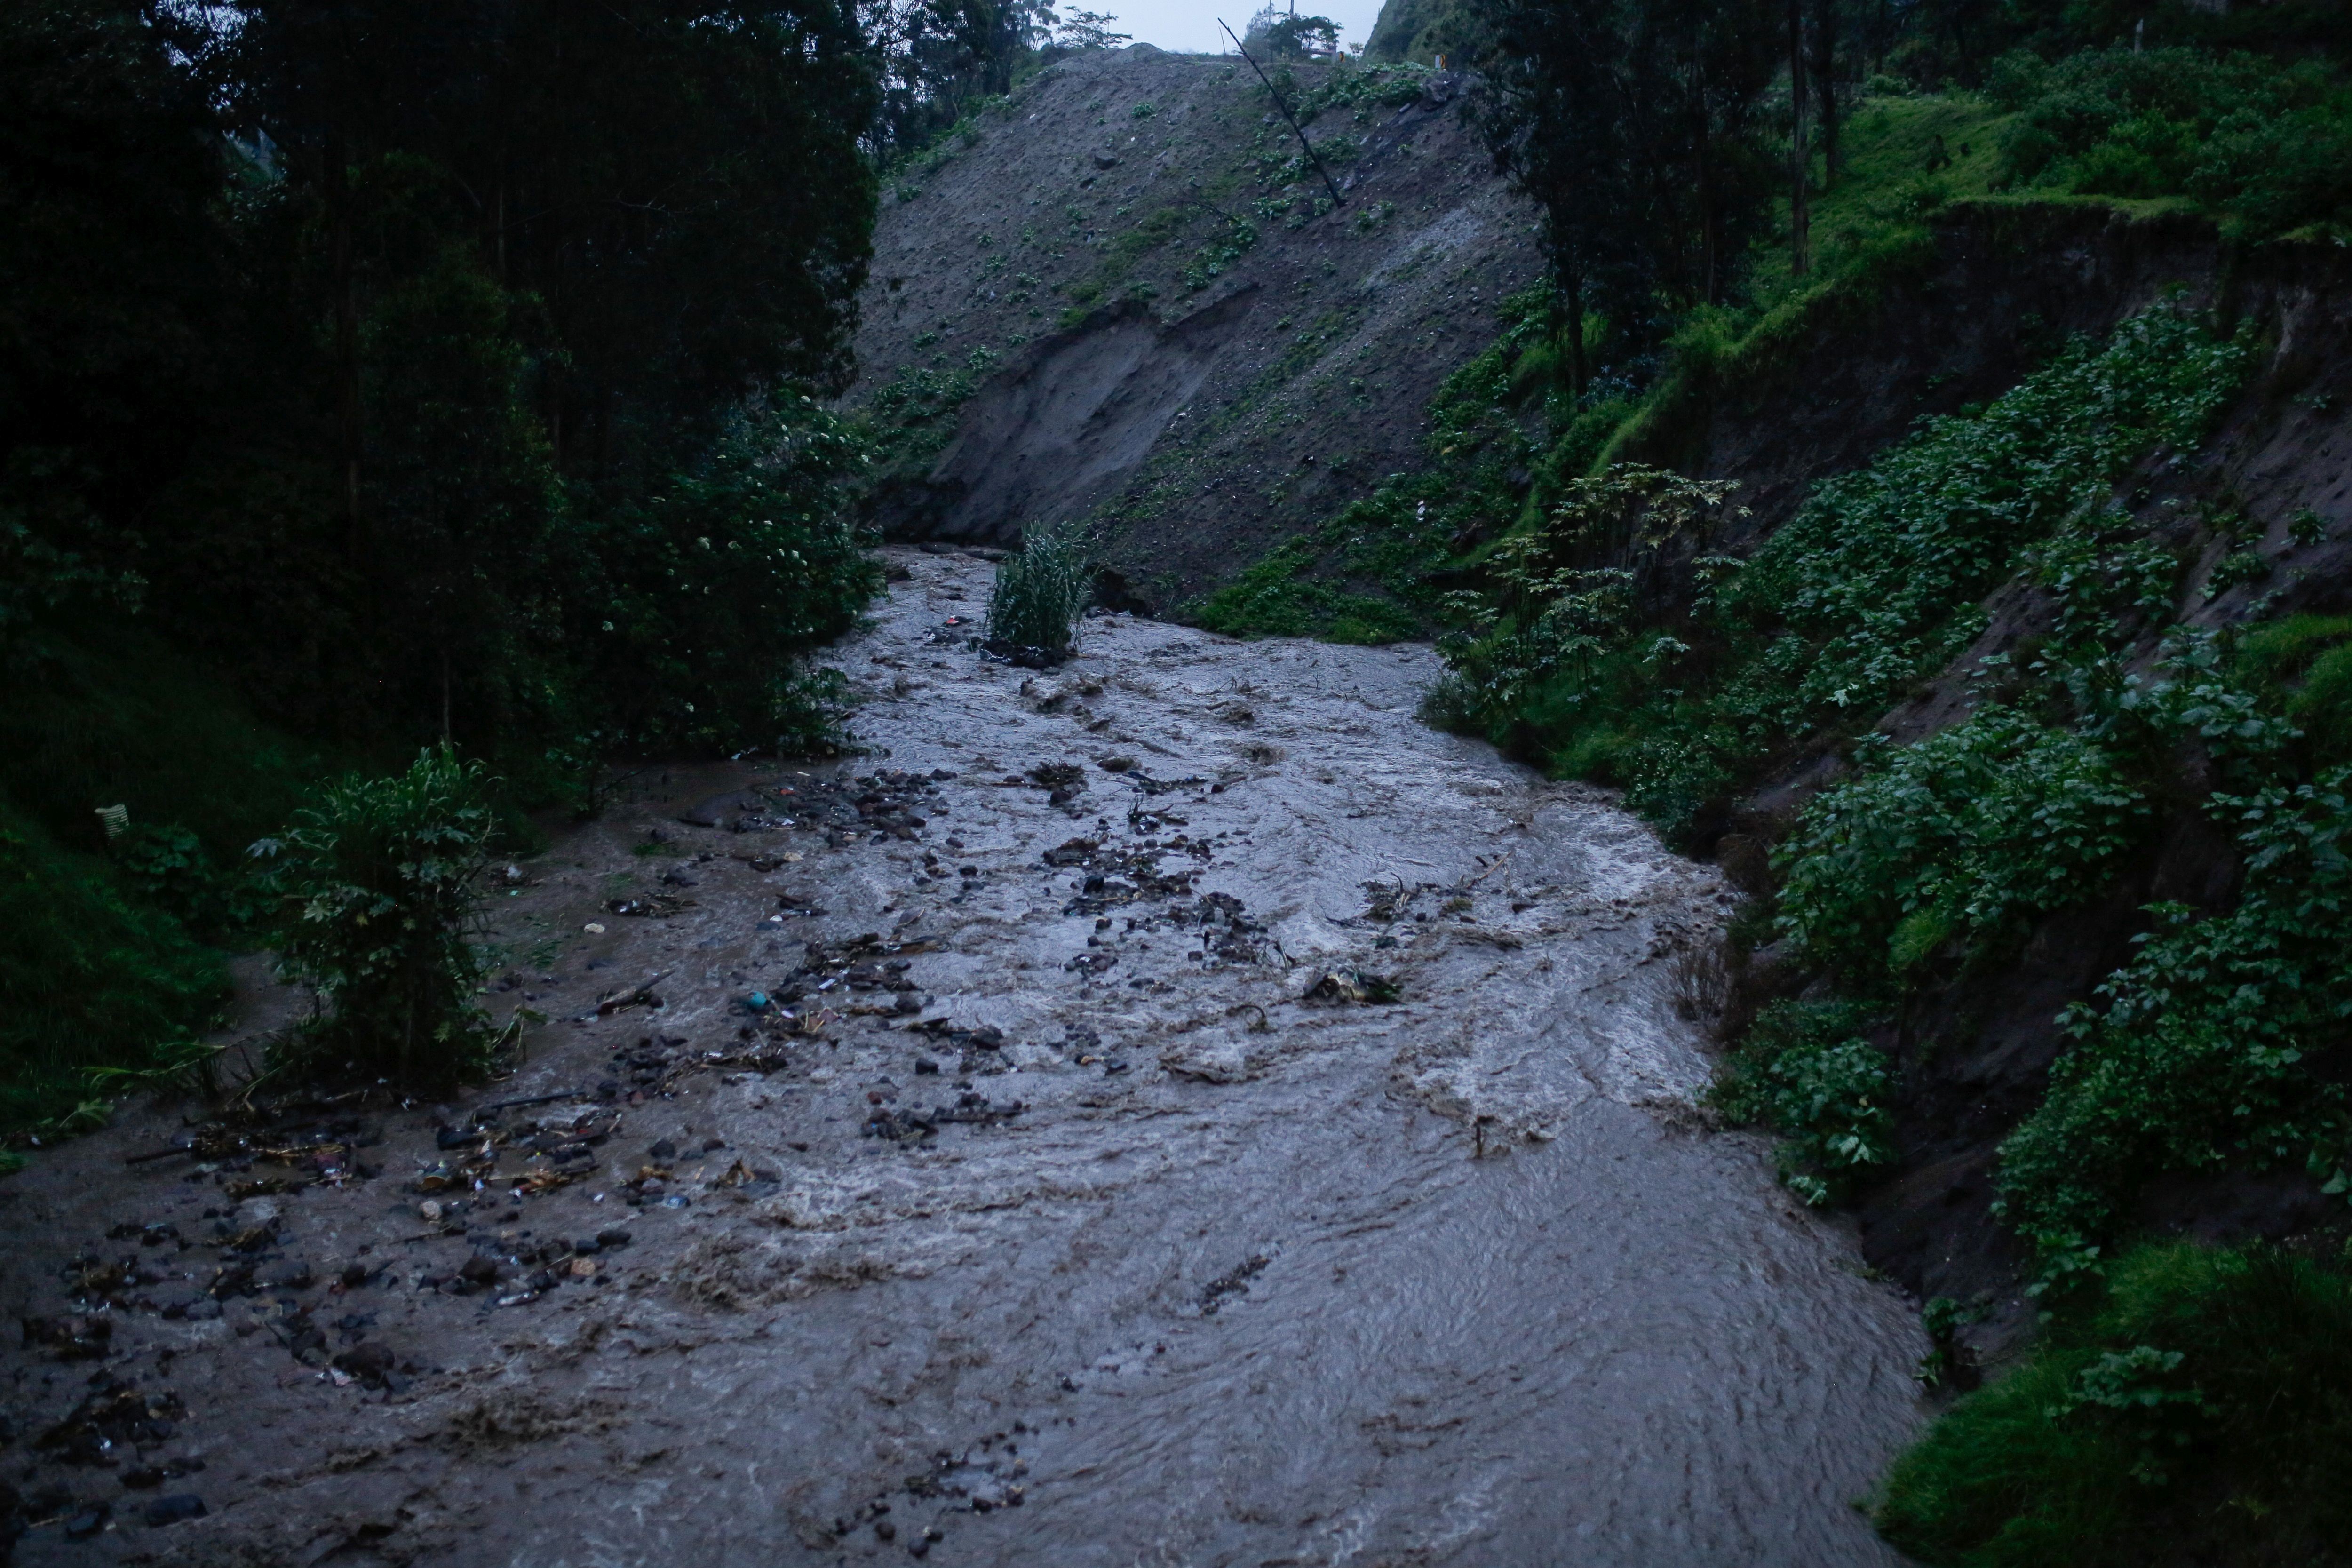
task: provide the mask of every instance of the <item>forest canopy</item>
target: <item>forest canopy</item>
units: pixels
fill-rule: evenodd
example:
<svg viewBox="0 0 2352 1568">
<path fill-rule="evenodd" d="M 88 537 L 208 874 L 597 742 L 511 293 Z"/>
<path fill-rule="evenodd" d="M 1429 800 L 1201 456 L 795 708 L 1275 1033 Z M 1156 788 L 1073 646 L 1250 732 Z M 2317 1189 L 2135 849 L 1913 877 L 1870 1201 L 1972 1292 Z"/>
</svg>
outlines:
<svg viewBox="0 0 2352 1568">
<path fill-rule="evenodd" d="M 795 388 L 836 384 L 867 253 L 874 187 L 860 151 L 878 99 L 856 14 L 831 0 L 768 5 L 328 4 L 278 0 L 212 7 L 33 0 L 0 18 L 5 194 L 16 219 L 0 243 L 0 426 L 10 431 L 0 481 L 8 658 L 37 666 L 46 639 L 138 607 L 156 631 L 222 665 L 271 718 L 319 737 L 451 735 L 488 752 L 597 730 L 664 740 L 714 691 L 648 679 L 647 665 L 708 666 L 746 626 L 706 613 L 683 562 L 712 549 L 750 550 L 777 605 L 812 586 L 793 562 L 832 561 L 831 614 L 787 617 L 837 630 L 865 569 L 811 488 L 844 461 Z M 713 537 L 694 505 L 667 504 L 746 422 L 772 433 L 761 459 L 787 497 L 758 542 Z M 727 716 L 755 735 L 772 721 L 752 704 Z"/>
</svg>

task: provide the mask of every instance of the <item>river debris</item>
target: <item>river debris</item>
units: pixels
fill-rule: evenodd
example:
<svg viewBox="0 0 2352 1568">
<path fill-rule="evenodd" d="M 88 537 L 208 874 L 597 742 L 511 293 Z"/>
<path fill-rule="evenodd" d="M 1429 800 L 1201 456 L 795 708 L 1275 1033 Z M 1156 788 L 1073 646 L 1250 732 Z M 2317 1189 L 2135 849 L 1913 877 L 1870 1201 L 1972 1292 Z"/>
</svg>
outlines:
<svg viewBox="0 0 2352 1568">
<path fill-rule="evenodd" d="M 502 1116 L 479 1113 L 470 1126 L 441 1128 L 436 1137 L 440 1151 L 451 1155 L 420 1171 L 407 1189 L 420 1195 L 482 1190 L 499 1183 L 529 1194 L 546 1192 L 592 1174 L 597 1165 L 596 1151 L 620 1129 L 620 1112 L 604 1106 L 573 1103 L 541 1117 L 519 1119 L 509 1125 Z M 504 1155 L 520 1155 L 521 1168 L 500 1174 L 498 1169 Z M 659 1058 L 666 1067 L 672 1056 L 666 1051 Z"/>
<path fill-rule="evenodd" d="M 604 907 L 612 914 L 626 917 L 667 919 L 696 906 L 696 900 L 679 896 L 656 892 L 646 896 L 609 900 Z"/>
<path fill-rule="evenodd" d="M 1402 985 L 1397 978 L 1350 968 L 1337 968 L 1322 973 L 1306 991 L 1301 999 L 1313 1002 L 1390 1005 L 1402 999 Z"/>
<path fill-rule="evenodd" d="M 243 1173 L 257 1162 L 289 1167 L 287 1175 L 259 1179 L 249 1185 L 247 1196 L 286 1191 L 299 1185 L 331 1184 L 375 1176 L 378 1169 L 358 1158 L 358 1152 L 382 1143 L 382 1129 L 367 1112 L 391 1105 L 391 1095 L 382 1088 L 370 1088 L 331 1094 L 297 1093 L 262 1101 L 230 1100 L 212 1119 L 183 1128 L 165 1148 L 138 1152 L 124 1157 L 125 1165 L 142 1166 L 181 1156 L 195 1159 L 203 1170 Z"/>
<path fill-rule="evenodd" d="M 1052 869 L 1076 869 L 1082 872 L 1078 895 L 1064 905 L 1065 916 L 1099 915 L 1110 909 L 1145 900 L 1181 898 L 1190 894 L 1194 870 L 1161 871 L 1158 862 L 1169 850 L 1154 845 L 1118 846 L 1084 837 L 1071 839 L 1044 854 L 1044 865 Z"/>
<path fill-rule="evenodd" d="M 645 1005 L 650 1008 L 660 1008 L 664 1004 L 655 989 L 672 972 L 665 970 L 655 973 L 635 985 L 613 991 L 599 999 L 594 1007 L 596 1016 L 605 1016 L 635 1005 Z"/>
<path fill-rule="evenodd" d="M 1265 927 L 1248 918 L 1240 900 L 1224 892 L 1213 891 L 1204 895 L 1190 909 L 1175 912 L 1174 920 L 1181 926 L 1197 926 L 1201 946 L 1186 954 L 1188 959 L 1213 964 L 1265 963 L 1267 954 Z"/>
<path fill-rule="evenodd" d="M 100 1315 L 73 1316 L 27 1316 L 19 1320 L 26 1348 L 42 1347 L 53 1350 L 60 1361 L 100 1359 L 110 1352 L 113 1330 L 112 1320 Z"/>
<path fill-rule="evenodd" d="M 1212 782 L 1201 775 L 1190 774 L 1172 779 L 1159 778 L 1139 768 L 1130 768 L 1123 773 L 1124 781 L 1134 785 L 1148 796 L 1157 796 L 1176 791 L 1207 789 Z"/>
<path fill-rule="evenodd" d="M 878 1091 L 869 1092 L 869 1112 L 860 1134 L 898 1142 L 935 1138 L 941 1125 L 1000 1126 L 1024 1113 L 1028 1108 L 1019 1100 L 1000 1105 L 974 1090 L 961 1091 L 953 1106 L 930 1110 L 917 1109 L 898 1110 L 891 1107 Z"/>
<path fill-rule="evenodd" d="M 1238 1266 L 1203 1287 L 1198 1298 L 1198 1304 L 1202 1317 L 1214 1316 L 1230 1299 L 1247 1293 L 1250 1282 L 1269 1266 L 1272 1258 L 1265 1255 L 1252 1255 Z"/>
<path fill-rule="evenodd" d="M 748 866 L 754 872 L 763 875 L 771 874 L 782 868 L 784 865 L 799 863 L 803 857 L 798 852 L 742 854 L 733 857 Z"/>
<path fill-rule="evenodd" d="M 1075 763 L 1063 762 L 1038 764 L 1028 771 L 1026 778 L 1039 787 L 1048 791 L 1048 805 L 1059 806 L 1070 804 L 1087 790 L 1086 770 Z"/>
<path fill-rule="evenodd" d="M 835 844 L 846 843 L 851 837 L 866 835 L 877 843 L 892 839 L 918 841 L 932 817 L 948 810 L 939 785 L 959 776 L 951 771 L 937 768 L 928 774 L 887 769 L 866 774 L 814 781 L 798 787 L 796 825 L 803 831 L 825 831 Z"/>
<path fill-rule="evenodd" d="M 973 1447 L 959 1452 L 943 1448 L 935 1452 L 929 1470 L 906 1477 L 902 1484 L 906 1495 L 919 1500 L 959 1501 L 976 1514 L 1024 1505 L 1028 1464 L 1020 1458 L 1017 1437 L 1028 1434 L 1026 1424 L 1015 1422 L 1010 1432 L 994 1432 Z M 937 1531 L 926 1529 L 919 1546 L 940 1539 Z M 1002 1455 L 990 1451 L 1001 1443 L 1004 1446 Z M 889 1508 L 883 1503 L 877 1512 L 887 1514 Z M 876 1514 L 876 1505 L 868 1505 L 868 1514 Z"/>
<path fill-rule="evenodd" d="M 1003 1054 L 1007 1041 L 1003 1030 L 993 1026 L 969 1027 L 956 1026 L 944 1018 L 922 1020 L 908 1027 L 941 1040 L 961 1052 L 958 1069 L 961 1076 L 1004 1074 L 1010 1068 Z"/>
</svg>

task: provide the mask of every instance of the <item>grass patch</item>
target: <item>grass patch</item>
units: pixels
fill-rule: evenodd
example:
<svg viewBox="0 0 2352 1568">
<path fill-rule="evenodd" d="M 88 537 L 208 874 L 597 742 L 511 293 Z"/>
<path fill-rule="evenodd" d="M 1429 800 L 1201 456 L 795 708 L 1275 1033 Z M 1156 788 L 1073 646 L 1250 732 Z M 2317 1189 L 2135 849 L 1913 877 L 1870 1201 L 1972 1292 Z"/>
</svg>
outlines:
<svg viewBox="0 0 2352 1568">
<path fill-rule="evenodd" d="M 231 861 L 254 840 L 281 826 L 329 765 L 322 754 L 263 723 L 187 654 L 136 626 L 116 628 L 100 644 L 52 642 L 37 668 L 10 674 L 10 691 L 0 702 L 0 793 L 62 844 L 94 851 L 104 842 L 94 812 L 100 805 L 126 805 L 133 825 L 173 823 L 187 826 L 214 858 Z"/>
<path fill-rule="evenodd" d="M 1722 1068 L 1709 1093 L 1709 1102 L 1735 1121 L 1766 1126 L 1783 1137 L 1779 1159 L 1783 1181 L 1810 1205 L 1823 1205 L 1843 1197 L 1853 1183 L 1893 1158 L 1893 1120 L 1887 1105 L 1892 1076 L 1886 1055 L 1864 1037 L 1865 1012 L 1852 1004 L 1781 1001 L 1766 1007 Z"/>
<path fill-rule="evenodd" d="M 140 626 L 117 626 L 101 644 L 49 637 L 12 677 L 0 705 L 0 1131 L 103 1119 L 102 1075 L 166 1068 L 212 1026 L 230 992 L 223 947 L 253 944 L 278 912 L 266 862 L 247 857 L 247 847 L 278 829 L 306 797 L 325 766 L 319 753 L 260 722 L 196 661 Z M 110 844 L 95 812 L 118 804 L 128 808 L 130 828 Z"/>
<path fill-rule="evenodd" d="M 2352 1538 L 2352 1284 L 2341 1264 L 2298 1258 L 2264 1246 L 2238 1251 L 2147 1245 L 2117 1259 L 2101 1299 L 2053 1321 L 2025 1363 L 1958 1403 L 1894 1468 L 1874 1513 L 1880 1531 L 1919 1562 L 1955 1568 L 2123 1568 L 2150 1563 L 2341 1564 Z"/>
<path fill-rule="evenodd" d="M 1420 616 L 1394 600 L 1349 592 L 1310 575 L 1319 552 L 1313 542 L 1294 540 L 1276 548 L 1241 574 L 1235 582 L 1209 595 L 1190 612 L 1188 618 L 1207 630 L 1235 637 L 1307 637 L 1338 643 L 1375 645 L 1408 639 L 1424 629 Z"/>
<path fill-rule="evenodd" d="M 92 1069 L 150 1068 L 165 1058 L 172 1047 L 205 1031 L 230 992 L 223 954 L 197 942 L 171 915 L 136 900 L 106 858 L 61 846 L 37 819 L 0 802 L 0 1131 L 73 1118 L 94 1096 Z M 83 1110 L 80 1120 L 103 1123 L 103 1108 Z"/>
</svg>

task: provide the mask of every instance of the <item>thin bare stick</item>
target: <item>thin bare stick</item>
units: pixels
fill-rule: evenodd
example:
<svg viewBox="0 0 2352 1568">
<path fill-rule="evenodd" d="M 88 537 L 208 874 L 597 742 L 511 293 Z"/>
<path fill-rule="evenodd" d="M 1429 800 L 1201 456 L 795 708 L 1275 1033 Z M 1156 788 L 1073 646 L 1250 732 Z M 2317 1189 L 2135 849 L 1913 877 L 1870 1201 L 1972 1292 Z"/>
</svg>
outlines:
<svg viewBox="0 0 2352 1568">
<path fill-rule="evenodd" d="M 1336 205 L 1344 205 L 1344 196 L 1297 121 L 1265 72 L 1228 26 L 1220 17 L 1220 26 L 1233 40 L 1237 50 L 1258 76 L 1301 144 L 1302 148 L 1324 180 Z"/>
</svg>

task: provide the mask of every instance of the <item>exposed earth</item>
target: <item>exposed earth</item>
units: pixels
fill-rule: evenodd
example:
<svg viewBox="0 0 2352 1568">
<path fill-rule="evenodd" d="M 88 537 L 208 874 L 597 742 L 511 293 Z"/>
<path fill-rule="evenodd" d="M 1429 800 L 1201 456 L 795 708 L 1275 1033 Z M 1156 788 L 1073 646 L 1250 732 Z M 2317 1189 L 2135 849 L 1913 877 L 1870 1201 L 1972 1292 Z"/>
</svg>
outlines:
<svg viewBox="0 0 2352 1568">
<path fill-rule="evenodd" d="M 1468 84 L 1461 75 L 1403 67 L 1368 71 L 1305 61 L 1275 72 L 1343 199 L 1335 205 L 1258 79 L 1238 59 L 1172 55 L 1141 45 L 1060 61 L 887 182 L 856 344 L 859 374 L 846 403 L 908 425 L 908 442 L 877 494 L 877 519 L 892 537 L 1007 547 L 1029 527 L 1081 521 L 1131 598 L 1165 615 L 1424 458 L 1429 400 L 1447 376 L 1494 342 L 1499 302 L 1542 274 L 1535 211 L 1502 175 L 1465 113 Z"/>
<path fill-rule="evenodd" d="M 1027 672 L 968 647 L 989 569 L 969 556 L 908 553 L 871 630 L 843 651 L 862 688 L 861 754 L 838 764 L 723 767 L 640 777 L 604 817 L 512 871 L 492 910 L 510 963 L 488 1000 L 547 1014 L 513 1076 L 446 1106 L 304 1102 L 241 1131 L 191 1103 L 142 1106 L 0 1185 L 9 1312 L 38 1321 L 5 1352 L 5 1472 L 34 1516 L 19 1563 L 532 1564 L 789 1563 L 1843 1564 L 1894 1562 L 1855 1508 L 1920 1417 L 1910 1370 L 1926 1348 L 1907 1303 L 1861 1268 L 1850 1237 L 1783 1193 L 1757 1139 L 1711 1131 L 1698 1110 L 1707 952 L 1729 900 L 1712 869 L 1673 858 L 1601 791 L 1549 782 L 1415 718 L 1431 651 L 1227 640 L 1118 614 L 1092 618 L 1070 665 Z"/>
</svg>

